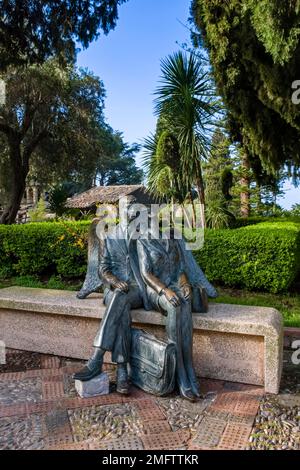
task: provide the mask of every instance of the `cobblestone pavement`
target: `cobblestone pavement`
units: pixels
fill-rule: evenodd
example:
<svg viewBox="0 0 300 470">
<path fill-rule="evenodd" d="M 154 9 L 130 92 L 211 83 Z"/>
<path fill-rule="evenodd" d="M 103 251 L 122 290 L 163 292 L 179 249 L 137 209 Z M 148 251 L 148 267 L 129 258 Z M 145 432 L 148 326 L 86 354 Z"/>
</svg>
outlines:
<svg viewBox="0 0 300 470">
<path fill-rule="evenodd" d="M 101 449 L 114 450 L 136 449 L 159 450 L 237 449 L 260 448 L 267 446 L 266 439 L 256 444 L 257 428 L 265 418 L 261 414 L 265 409 L 267 397 L 261 387 L 204 379 L 200 379 L 202 398 L 196 403 L 189 403 L 175 394 L 166 398 L 157 398 L 132 387 L 130 396 L 122 396 L 112 391 L 110 395 L 84 399 L 77 397 L 71 375 L 81 367 L 81 362 L 51 356 L 31 354 L 10 350 L 6 366 L 0 366 L 0 450 L 12 449 L 95 450 Z M 297 430 L 295 424 L 290 432 L 293 449 L 297 444 Z M 298 389 L 291 394 L 284 382 L 285 394 L 290 400 L 298 396 Z M 292 417 L 297 415 L 294 402 L 288 404 L 286 400 L 284 407 L 293 409 Z M 106 365 L 106 369 L 109 373 L 111 381 L 114 381 L 114 367 Z"/>
</svg>

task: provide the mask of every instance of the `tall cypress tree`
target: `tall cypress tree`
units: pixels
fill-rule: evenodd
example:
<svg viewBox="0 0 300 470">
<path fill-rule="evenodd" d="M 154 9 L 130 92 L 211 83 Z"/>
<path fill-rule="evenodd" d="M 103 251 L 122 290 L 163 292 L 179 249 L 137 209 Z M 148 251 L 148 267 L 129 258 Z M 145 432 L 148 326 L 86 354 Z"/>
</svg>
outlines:
<svg viewBox="0 0 300 470">
<path fill-rule="evenodd" d="M 300 106 L 292 102 L 292 85 L 299 77 L 300 55 L 300 0 L 284 0 L 192 0 L 192 18 L 199 31 L 199 35 L 194 35 L 195 42 L 203 44 L 208 50 L 217 87 L 229 112 L 230 130 L 234 140 L 241 143 L 252 159 L 258 158 L 265 169 L 275 172 L 285 164 L 289 164 L 296 176 L 300 165 Z"/>
<path fill-rule="evenodd" d="M 231 215 L 229 211 L 229 206 L 232 199 L 231 191 L 233 184 L 233 168 L 230 154 L 228 137 L 219 129 L 217 129 L 212 138 L 212 148 L 208 159 L 204 166 L 205 191 L 206 195 L 206 214 L 208 227 L 217 228 L 223 228 L 229 225 Z"/>
</svg>

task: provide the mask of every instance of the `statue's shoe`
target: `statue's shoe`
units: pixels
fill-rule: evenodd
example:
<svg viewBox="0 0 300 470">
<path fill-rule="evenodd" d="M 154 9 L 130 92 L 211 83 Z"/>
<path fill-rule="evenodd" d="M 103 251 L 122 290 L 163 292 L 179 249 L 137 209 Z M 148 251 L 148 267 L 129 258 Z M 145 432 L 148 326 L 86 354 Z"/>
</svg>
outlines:
<svg viewBox="0 0 300 470">
<path fill-rule="evenodd" d="M 86 297 L 91 293 L 88 291 L 82 290 L 78 292 L 76 296 L 77 298 L 81 300 L 86 299 Z"/>
<path fill-rule="evenodd" d="M 102 363 L 99 365 L 95 366 L 91 369 L 88 365 L 79 371 L 73 374 L 72 378 L 75 380 L 84 381 L 89 381 L 98 376 L 102 373 Z"/>
<path fill-rule="evenodd" d="M 201 396 L 200 390 L 199 388 L 198 381 L 193 371 L 190 371 L 189 377 L 190 377 L 191 390 L 194 395 L 198 398 L 202 397 Z"/>
<path fill-rule="evenodd" d="M 187 400 L 191 402 L 195 402 L 197 401 L 197 397 L 193 394 L 191 390 L 187 390 L 183 391 L 180 391 L 182 397 Z"/>
<path fill-rule="evenodd" d="M 128 375 L 127 364 L 118 364 L 117 369 L 117 389 L 116 387 L 117 392 L 121 394 L 128 395 L 129 393 L 129 384 Z"/>
<path fill-rule="evenodd" d="M 195 396 L 197 398 L 201 398 L 201 394 L 199 390 L 198 386 L 197 386 L 193 384 L 192 385 L 192 392 Z"/>
<path fill-rule="evenodd" d="M 117 386 L 116 391 L 121 394 L 126 395 L 130 394 L 129 393 L 129 384 L 128 380 L 117 381 Z"/>
</svg>

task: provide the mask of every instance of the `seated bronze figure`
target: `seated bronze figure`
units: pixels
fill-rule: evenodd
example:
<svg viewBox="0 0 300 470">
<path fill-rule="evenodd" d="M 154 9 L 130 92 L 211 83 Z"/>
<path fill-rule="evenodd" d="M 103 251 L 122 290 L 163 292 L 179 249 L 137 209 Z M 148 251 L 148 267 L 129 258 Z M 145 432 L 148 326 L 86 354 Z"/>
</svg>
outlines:
<svg viewBox="0 0 300 470">
<path fill-rule="evenodd" d="M 176 349 L 177 369 L 177 382 L 181 395 L 189 400 L 193 400 L 199 396 L 199 392 L 192 356 L 193 339 L 192 304 L 192 287 L 185 272 L 183 259 L 180 247 L 178 241 L 174 239 L 148 240 L 142 239 L 138 240 L 138 253 L 140 270 L 144 280 L 147 285 L 147 294 L 152 308 L 156 309 L 167 316 L 166 323 L 166 328 L 168 340 L 175 344 Z"/>
<path fill-rule="evenodd" d="M 107 308 L 94 342 L 94 354 L 83 369 L 74 375 L 75 380 L 89 381 L 101 373 L 105 351 L 112 351 L 112 361 L 117 363 L 117 391 L 125 394 L 129 392 L 128 366 L 132 361 L 139 365 L 135 369 L 132 365 L 132 381 L 151 393 L 161 394 L 173 391 L 175 378 L 181 394 L 184 398 L 193 401 L 199 397 L 199 389 L 193 363 L 193 327 L 192 312 L 205 312 L 207 308 L 207 296 L 214 297 L 218 294 L 208 281 L 193 257 L 192 253 L 186 250 L 184 241 L 175 239 L 174 234 L 168 240 L 164 235 L 157 239 L 148 239 L 140 234 L 137 240 L 128 233 L 129 226 L 120 223 L 111 234 L 97 244 L 95 226 L 91 228 L 88 275 L 79 297 L 84 298 L 94 289 L 104 285 L 104 302 Z M 131 309 L 142 307 L 147 310 L 156 309 L 166 316 L 166 330 L 168 341 L 165 345 L 147 334 L 131 328 Z M 154 375 L 147 377 L 151 372 L 150 362 L 159 358 L 163 368 L 169 367 L 171 371 L 164 371 L 167 384 L 155 382 Z M 142 369 L 146 362 L 149 367 Z"/>
<path fill-rule="evenodd" d="M 102 370 L 103 358 L 106 351 L 112 351 L 112 360 L 117 363 L 117 391 L 124 394 L 128 394 L 128 366 L 130 354 L 131 336 L 131 323 L 130 312 L 132 308 L 148 307 L 148 303 L 145 286 L 139 272 L 136 247 L 136 240 L 129 239 L 126 232 L 128 227 L 119 224 L 114 232 L 104 240 L 99 269 L 99 276 L 105 287 L 104 292 L 104 302 L 107 307 L 98 332 L 94 341 L 94 354 L 83 369 L 74 375 L 75 380 L 88 381 L 100 374 Z"/>
</svg>

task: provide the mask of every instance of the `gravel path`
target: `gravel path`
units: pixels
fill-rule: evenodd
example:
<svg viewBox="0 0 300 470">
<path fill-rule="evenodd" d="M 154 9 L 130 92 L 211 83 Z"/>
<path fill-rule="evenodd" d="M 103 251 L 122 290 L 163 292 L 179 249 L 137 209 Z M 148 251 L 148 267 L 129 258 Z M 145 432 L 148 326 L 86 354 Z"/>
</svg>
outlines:
<svg viewBox="0 0 300 470">
<path fill-rule="evenodd" d="M 300 450 L 300 366 L 292 363 L 291 359 L 292 351 L 286 350 L 284 353 L 284 363 L 280 394 L 278 396 L 270 395 L 266 395 L 261 404 L 250 439 L 249 449 L 256 450 Z"/>
<path fill-rule="evenodd" d="M 250 444 L 249 448 L 255 450 L 300 450 L 300 398 L 293 403 L 293 398 L 289 395 L 289 407 L 281 396 L 266 396 L 262 403 L 257 418 L 256 416 L 255 425 L 250 440 Z"/>
<path fill-rule="evenodd" d="M 9 350 L 8 349 L 6 359 L 6 364 L 0 366 L 0 373 L 11 372 L 20 372 L 28 370 L 37 369 L 41 369 L 41 354 L 37 353 L 23 351 Z"/>
<path fill-rule="evenodd" d="M 139 434 L 142 432 L 142 424 L 138 419 L 137 409 L 132 405 L 127 403 L 127 404 L 104 406 L 94 406 L 77 410 L 69 410 L 69 417 L 72 428 L 74 439 L 76 442 L 97 439 L 113 439 L 122 437 L 132 433 Z"/>
<path fill-rule="evenodd" d="M 205 398 L 195 403 L 191 403 L 185 400 L 178 396 L 174 396 L 173 398 L 160 398 L 156 400 L 156 401 L 166 416 L 169 424 L 173 432 L 174 431 L 188 429 L 192 432 L 196 432 L 198 429 L 203 418 L 203 414 L 206 409 L 212 402 L 214 398 Z"/>
</svg>

